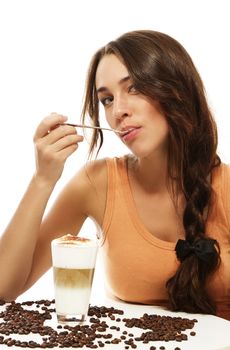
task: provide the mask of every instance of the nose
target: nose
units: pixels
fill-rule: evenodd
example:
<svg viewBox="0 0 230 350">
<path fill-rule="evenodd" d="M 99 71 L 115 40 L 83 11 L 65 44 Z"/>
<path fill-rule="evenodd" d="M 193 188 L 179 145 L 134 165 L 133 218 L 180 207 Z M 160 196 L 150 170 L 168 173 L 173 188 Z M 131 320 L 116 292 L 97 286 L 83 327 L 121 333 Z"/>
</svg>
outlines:
<svg viewBox="0 0 230 350">
<path fill-rule="evenodd" d="M 131 110 L 129 105 L 127 101 L 123 98 L 119 97 L 119 98 L 114 99 L 113 104 L 113 117 L 117 119 L 121 119 L 125 117 L 131 116 Z"/>
</svg>

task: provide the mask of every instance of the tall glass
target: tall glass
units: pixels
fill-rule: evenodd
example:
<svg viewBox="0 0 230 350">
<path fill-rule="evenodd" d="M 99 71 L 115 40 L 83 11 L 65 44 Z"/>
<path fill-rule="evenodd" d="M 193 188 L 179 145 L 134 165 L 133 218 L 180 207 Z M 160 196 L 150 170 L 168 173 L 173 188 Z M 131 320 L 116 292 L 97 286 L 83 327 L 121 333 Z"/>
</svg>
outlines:
<svg viewBox="0 0 230 350">
<path fill-rule="evenodd" d="M 52 241 L 51 246 L 53 270 L 54 282 L 55 302 L 57 319 L 59 323 L 68 323 L 66 324 L 80 323 L 85 321 L 87 316 L 92 286 L 98 246 L 96 241 L 71 235 L 68 234 Z"/>
</svg>

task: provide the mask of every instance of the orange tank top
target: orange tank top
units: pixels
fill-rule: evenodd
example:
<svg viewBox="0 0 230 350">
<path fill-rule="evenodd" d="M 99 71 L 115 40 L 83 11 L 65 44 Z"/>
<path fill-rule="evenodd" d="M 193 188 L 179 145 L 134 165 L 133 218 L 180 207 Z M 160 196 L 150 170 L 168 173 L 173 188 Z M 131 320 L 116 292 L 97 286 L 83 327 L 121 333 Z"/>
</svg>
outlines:
<svg viewBox="0 0 230 350">
<path fill-rule="evenodd" d="M 116 297 L 128 302 L 158 305 L 167 305 L 167 297 L 166 282 L 176 271 L 179 263 L 175 253 L 175 243 L 164 241 L 157 238 L 148 231 L 140 219 L 133 199 L 128 177 L 126 161 L 127 156 L 120 158 L 107 159 L 108 183 L 106 209 L 103 224 L 102 252 L 105 263 L 105 272 L 108 290 Z M 217 272 L 210 278 L 209 291 L 216 301 L 218 306 L 218 315 L 230 319 L 230 231 L 229 227 L 230 213 L 230 167 L 222 164 L 213 170 L 212 177 L 212 185 L 215 195 L 209 210 L 206 226 L 206 233 L 219 242 L 221 253 L 221 264 Z"/>
</svg>

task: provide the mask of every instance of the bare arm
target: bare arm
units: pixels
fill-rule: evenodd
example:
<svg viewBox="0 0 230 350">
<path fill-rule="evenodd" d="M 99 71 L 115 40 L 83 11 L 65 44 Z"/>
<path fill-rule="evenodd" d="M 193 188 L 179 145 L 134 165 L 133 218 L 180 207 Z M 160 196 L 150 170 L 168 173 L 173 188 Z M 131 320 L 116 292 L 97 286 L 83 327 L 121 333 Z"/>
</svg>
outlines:
<svg viewBox="0 0 230 350">
<path fill-rule="evenodd" d="M 86 175 L 85 167 L 82 170 L 78 172 L 68 184 L 64 188 L 60 193 L 51 209 L 43 221 L 40 228 L 34 251 L 33 259 L 29 275 L 23 289 L 24 290 L 28 289 L 33 283 L 51 267 L 51 253 L 50 244 L 53 239 L 68 233 L 77 234 L 80 230 L 87 217 L 92 216 L 92 211 L 89 206 L 95 206 L 96 201 L 92 191 L 92 186 Z"/>
<path fill-rule="evenodd" d="M 48 214 L 42 222 L 34 251 L 30 272 L 22 291 L 27 289 L 46 271 L 51 267 L 51 240 L 68 233 L 77 234 L 81 228 L 86 218 L 90 217 L 100 226 L 102 226 L 106 206 L 107 194 L 107 168 L 105 159 L 101 159 L 90 163 L 83 167 L 64 188 L 60 193 Z"/>
<path fill-rule="evenodd" d="M 31 272 L 35 250 L 42 220 L 47 203 L 56 183 L 60 177 L 62 173 L 66 159 L 78 148 L 78 142 L 82 141 L 82 136 L 77 135 L 75 129 L 69 126 L 65 126 L 55 127 L 67 120 L 62 116 L 54 114 L 43 120 L 38 127 L 34 137 L 34 141 L 36 148 L 36 171 L 29 185 L 27 190 L 18 207 L 11 221 L 2 236 L 0 242 L 0 298 L 7 300 L 13 299 L 17 296 L 24 290 L 27 279 Z"/>
</svg>

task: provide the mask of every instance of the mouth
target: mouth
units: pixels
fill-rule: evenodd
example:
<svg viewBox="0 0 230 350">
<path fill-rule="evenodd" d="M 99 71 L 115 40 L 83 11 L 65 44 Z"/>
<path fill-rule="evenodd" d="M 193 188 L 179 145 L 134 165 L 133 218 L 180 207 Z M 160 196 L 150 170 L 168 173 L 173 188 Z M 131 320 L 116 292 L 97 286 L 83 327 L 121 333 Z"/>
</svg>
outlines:
<svg viewBox="0 0 230 350">
<path fill-rule="evenodd" d="M 127 141 L 133 139 L 133 138 L 138 132 L 141 128 L 141 127 L 128 126 L 124 128 L 120 131 L 122 132 L 121 137 L 124 141 Z"/>
<path fill-rule="evenodd" d="M 131 132 L 136 129 L 139 129 L 140 127 L 129 126 L 121 129 L 121 133 L 122 137 L 125 136 Z"/>
</svg>

